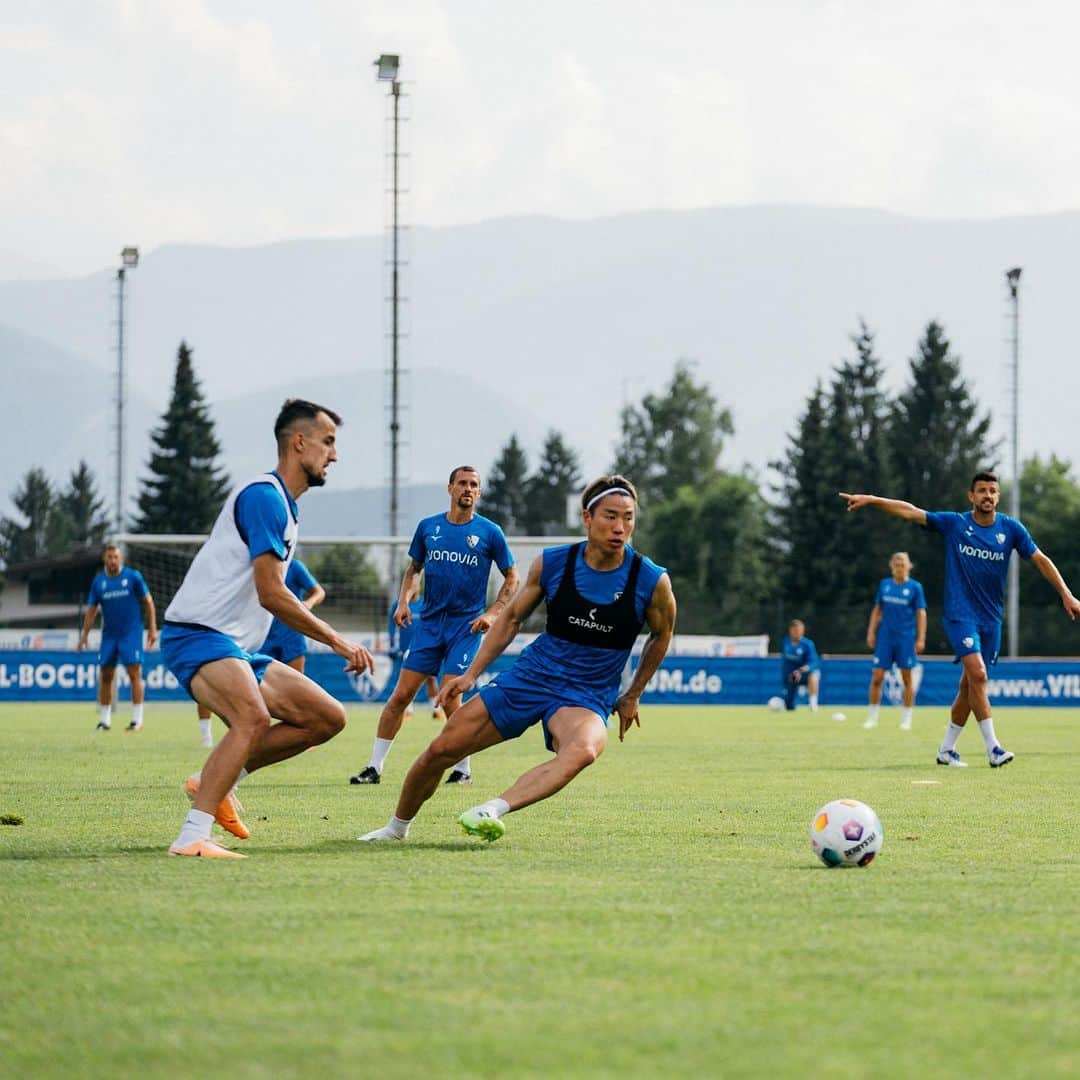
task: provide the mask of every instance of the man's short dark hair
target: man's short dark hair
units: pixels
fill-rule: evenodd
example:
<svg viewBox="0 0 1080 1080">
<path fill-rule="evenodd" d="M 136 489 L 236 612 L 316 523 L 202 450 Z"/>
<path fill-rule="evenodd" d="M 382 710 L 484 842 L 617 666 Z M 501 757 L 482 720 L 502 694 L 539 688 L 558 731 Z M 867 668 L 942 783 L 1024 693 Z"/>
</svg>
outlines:
<svg viewBox="0 0 1080 1080">
<path fill-rule="evenodd" d="M 283 448 L 283 443 L 297 428 L 300 423 L 309 424 L 315 420 L 320 412 L 326 415 L 339 427 L 343 422 L 342 418 L 334 411 L 324 406 L 302 399 L 294 399 L 285 400 L 275 422 L 274 433 L 279 450 Z"/>
<path fill-rule="evenodd" d="M 471 465 L 463 465 L 454 468 L 451 472 L 449 478 L 448 485 L 452 485 L 455 481 L 457 474 L 461 472 L 471 472 L 475 473 L 479 476 L 479 470 L 475 467 Z"/>
<path fill-rule="evenodd" d="M 969 490 L 973 491 L 977 483 L 982 482 L 988 482 L 999 483 L 998 475 L 990 471 L 984 470 L 976 473 L 971 482 Z"/>
<path fill-rule="evenodd" d="M 595 479 L 583 490 L 581 497 L 581 505 L 583 510 L 589 510 L 591 504 L 600 493 L 610 489 L 622 489 L 633 499 L 634 503 L 638 504 L 638 497 L 636 489 L 633 483 L 620 474 L 606 474 Z"/>
</svg>

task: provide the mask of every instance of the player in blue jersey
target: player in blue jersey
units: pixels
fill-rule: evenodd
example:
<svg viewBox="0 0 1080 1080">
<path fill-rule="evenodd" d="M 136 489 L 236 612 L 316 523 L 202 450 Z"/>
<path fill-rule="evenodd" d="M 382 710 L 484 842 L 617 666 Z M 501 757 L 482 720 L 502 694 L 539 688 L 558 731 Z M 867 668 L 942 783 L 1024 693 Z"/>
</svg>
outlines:
<svg viewBox="0 0 1080 1080">
<path fill-rule="evenodd" d="M 999 767 L 1015 759 L 997 740 L 987 689 L 988 669 L 997 662 L 1009 558 L 1012 551 L 1029 560 L 1058 592 L 1067 615 L 1074 620 L 1080 615 L 1080 604 L 1049 557 L 1039 550 L 1021 522 L 996 511 L 1000 495 L 997 477 L 992 472 L 976 472 L 967 494 L 972 509 L 964 513 L 926 511 L 905 501 L 864 494 L 839 493 L 851 512 L 869 505 L 942 534 L 945 544 L 944 628 L 963 670 L 944 738 L 937 755 L 938 765 L 965 767 L 954 746 L 971 713 L 975 714 L 991 767 Z"/>
<path fill-rule="evenodd" d="M 301 672 L 305 669 L 307 642 L 305 636 L 275 617 L 265 640 L 258 651 L 292 667 Z M 325 591 L 302 561 L 295 557 L 287 568 L 284 585 L 311 611 L 325 599 Z M 212 747 L 211 711 L 201 704 L 197 706 L 201 740 L 203 747 Z"/>
<path fill-rule="evenodd" d="M 441 696 L 448 697 L 470 691 L 486 668 L 503 652 L 542 600 L 547 604 L 547 629 L 521 652 L 513 667 L 490 680 L 449 719 L 443 730 L 413 764 L 402 787 L 395 813 L 387 825 L 358 838 L 363 841 L 404 840 L 415 815 L 436 789 L 444 772 L 460 757 L 517 737 L 541 723 L 546 746 L 555 756 L 525 773 L 500 796 L 468 810 L 457 819 L 467 833 L 492 841 L 504 835 L 503 815 L 554 795 L 600 755 L 607 742 L 607 716 L 618 713 L 620 742 L 639 718 L 639 698 L 667 652 L 674 629 L 676 604 L 667 572 L 629 546 L 638 512 L 636 490 L 623 476 L 609 475 L 594 480 L 582 494 L 582 519 L 587 537 L 582 543 L 546 549 L 531 565 L 526 583 L 500 615 L 466 671 L 443 686 Z M 629 687 L 620 695 L 621 676 L 635 640 L 646 623 L 650 631 Z"/>
<path fill-rule="evenodd" d="M 365 647 L 348 640 L 312 612 L 286 587 L 285 578 L 299 539 L 297 498 L 309 488 L 324 485 L 329 464 L 337 460 L 336 431 L 341 417 L 325 407 L 297 398 L 284 403 L 273 428 L 278 448 L 278 467 L 239 486 L 229 495 L 204 546 L 198 551 L 166 612 L 161 641 L 165 661 L 182 686 L 199 703 L 223 719 L 229 730 L 209 755 L 201 772 L 189 777 L 183 786 L 193 805 L 169 854 L 210 858 L 244 858 L 210 839 L 214 821 L 240 839 L 248 836 L 232 789 L 251 772 L 287 759 L 338 734 L 346 723 L 345 707 L 312 680 L 294 668 L 259 652 L 275 616 L 297 631 L 326 644 L 346 661 L 346 672 L 373 672 L 373 659 Z"/>
<path fill-rule="evenodd" d="M 821 666 L 821 661 L 813 641 L 805 636 L 805 626 L 801 619 L 792 619 L 788 626 L 788 633 L 781 643 L 782 669 L 785 708 L 789 711 L 795 710 L 798 691 L 804 684 L 807 688 L 809 704 L 812 711 L 817 711 Z"/>
<path fill-rule="evenodd" d="M 103 570 L 96 575 L 90 587 L 82 632 L 76 644 L 77 652 L 84 648 L 100 610 L 103 623 L 99 653 L 98 730 L 110 731 L 116 666 L 121 663 L 126 669 L 131 684 L 132 718 L 126 730 L 132 732 L 142 731 L 144 707 L 144 686 L 142 676 L 144 613 L 146 617 L 146 647 L 152 650 L 158 637 L 154 602 L 143 577 L 138 571 L 124 566 L 123 557 L 118 545 L 110 544 L 103 549 Z"/>
<path fill-rule="evenodd" d="M 903 688 L 902 730 L 911 730 L 915 689 L 912 674 L 917 662 L 916 657 L 924 651 L 926 634 L 926 603 L 922 585 L 910 577 L 912 565 L 908 552 L 896 552 L 890 559 L 891 576 L 880 581 L 869 620 L 867 632 L 867 645 L 873 652 L 873 668 L 870 686 L 868 716 L 862 727 L 869 729 L 877 727 L 885 673 L 895 664 L 900 672 Z"/>
<path fill-rule="evenodd" d="M 518 574 L 503 532 L 495 523 L 475 512 L 481 493 L 480 475 L 473 466 L 459 466 L 451 472 L 447 490 L 450 497 L 450 511 L 422 519 L 415 529 L 393 619 L 402 628 L 411 623 L 409 599 L 418 593 L 420 574 L 424 579 L 424 598 L 420 626 L 412 640 L 393 692 L 382 710 L 368 766 L 350 778 L 350 784 L 379 784 L 389 750 L 419 689 L 430 676 L 441 676 L 444 683 L 468 668 L 483 637 L 518 588 Z M 491 564 L 495 564 L 505 577 L 495 601 L 487 607 L 487 590 Z M 447 783 L 470 783 L 472 773 L 467 755 L 452 769 Z M 448 719 L 461 703 L 458 694 L 443 695 L 441 704 Z"/>
</svg>

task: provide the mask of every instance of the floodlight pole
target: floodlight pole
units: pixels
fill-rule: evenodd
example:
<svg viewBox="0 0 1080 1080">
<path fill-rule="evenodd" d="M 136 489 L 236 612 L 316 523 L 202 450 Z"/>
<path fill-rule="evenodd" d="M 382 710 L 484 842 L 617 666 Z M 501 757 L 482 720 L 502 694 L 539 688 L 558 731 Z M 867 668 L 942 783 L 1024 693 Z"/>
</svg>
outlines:
<svg viewBox="0 0 1080 1080">
<path fill-rule="evenodd" d="M 124 414 L 125 394 L 124 349 L 126 271 L 137 268 L 139 256 L 137 247 L 126 247 L 121 251 L 122 265 L 116 270 L 117 294 L 117 331 L 116 438 L 115 517 L 115 531 L 121 534 L 124 530 L 125 420 Z"/>
<path fill-rule="evenodd" d="M 1010 496 L 1010 516 L 1018 520 L 1020 513 L 1019 401 L 1019 284 L 1022 268 L 1016 267 L 1005 273 L 1012 304 L 1011 317 L 1011 399 L 1012 405 L 1011 428 L 1011 452 L 1012 482 Z M 1008 606 L 1008 657 L 1018 658 L 1020 625 L 1019 608 L 1019 557 L 1015 551 L 1011 554 L 1007 584 Z"/>
</svg>

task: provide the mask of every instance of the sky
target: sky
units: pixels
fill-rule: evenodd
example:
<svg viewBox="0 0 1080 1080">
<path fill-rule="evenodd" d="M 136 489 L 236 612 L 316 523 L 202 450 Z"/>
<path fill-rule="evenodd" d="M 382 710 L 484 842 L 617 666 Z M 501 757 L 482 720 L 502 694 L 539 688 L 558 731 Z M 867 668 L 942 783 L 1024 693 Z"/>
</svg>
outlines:
<svg viewBox="0 0 1080 1080">
<path fill-rule="evenodd" d="M 455 0 L 306 0 L 56 0 L 34 5 L 0 2 L 0 266 L 8 276 L 35 273 L 80 274 L 116 265 L 121 247 L 189 243 L 255 245 L 289 238 L 375 234 L 385 226 L 386 99 L 371 62 L 382 52 L 400 53 L 407 111 L 405 223 L 440 227 L 526 213 L 582 219 L 636 210 L 772 203 L 873 207 L 926 218 L 991 217 L 1077 209 L 1080 186 L 1080 140 L 1075 139 L 1080 67 L 1074 61 L 1080 9 L 1064 2 L 821 0 L 770 0 L 654 3 L 634 0 Z"/>
</svg>

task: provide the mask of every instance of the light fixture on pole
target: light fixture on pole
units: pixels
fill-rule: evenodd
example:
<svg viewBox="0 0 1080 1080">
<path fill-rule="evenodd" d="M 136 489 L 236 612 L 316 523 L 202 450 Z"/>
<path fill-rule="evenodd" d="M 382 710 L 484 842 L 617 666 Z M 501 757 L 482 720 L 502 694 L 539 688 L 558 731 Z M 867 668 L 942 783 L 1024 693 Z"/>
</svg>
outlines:
<svg viewBox="0 0 1080 1080">
<path fill-rule="evenodd" d="M 125 293 L 127 272 L 138 267 L 139 254 L 138 247 L 126 246 L 121 251 L 121 265 L 116 272 L 117 294 L 117 326 L 116 443 L 115 514 L 115 528 L 117 533 L 124 532 L 124 503 L 125 449 L 124 445 L 125 425 L 124 411 L 125 401 L 125 373 L 124 366 L 125 344 Z"/>
<path fill-rule="evenodd" d="M 400 445 L 401 372 L 399 359 L 400 329 L 400 296 L 399 143 L 401 89 L 399 80 L 400 58 L 398 54 L 382 54 L 375 62 L 377 81 L 389 83 L 389 95 L 392 100 L 392 140 L 390 154 L 391 233 L 390 284 L 390 396 L 389 409 L 390 459 L 388 532 L 394 538 L 399 532 Z M 391 582 L 396 578 L 396 547 L 391 551 Z"/>
<path fill-rule="evenodd" d="M 1012 477 L 1009 514 L 1015 519 L 1019 519 L 1020 511 L 1019 405 L 1019 285 L 1022 272 L 1022 267 L 1015 267 L 1007 271 L 1006 278 L 1012 304 L 1011 317 L 1011 469 Z M 1008 607 L 1008 656 L 1015 659 L 1019 654 L 1019 556 L 1013 551 L 1010 562 L 1007 585 Z"/>
</svg>

